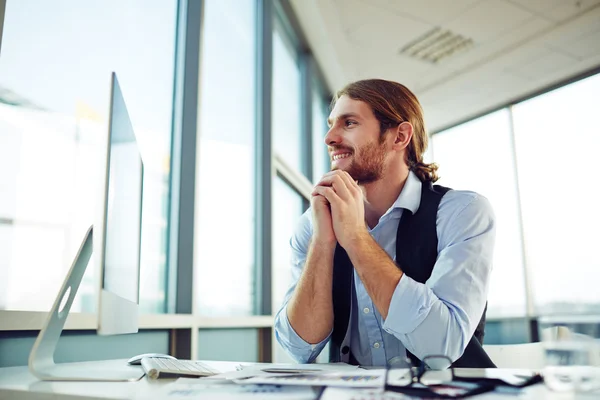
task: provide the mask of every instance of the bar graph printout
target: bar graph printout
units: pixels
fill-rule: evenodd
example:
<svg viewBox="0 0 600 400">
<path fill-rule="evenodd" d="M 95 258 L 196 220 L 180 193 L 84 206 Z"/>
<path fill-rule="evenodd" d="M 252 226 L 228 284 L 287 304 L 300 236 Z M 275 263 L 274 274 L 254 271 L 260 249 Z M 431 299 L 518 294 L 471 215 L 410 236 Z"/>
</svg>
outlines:
<svg viewBox="0 0 600 400">
<path fill-rule="evenodd" d="M 281 374 L 263 375 L 241 381 L 236 383 L 253 384 L 266 384 L 289 385 L 314 386 L 355 387 L 353 388 L 382 388 L 384 380 L 385 370 L 367 370 L 357 369 L 356 371 L 348 372 L 335 372 L 302 374 Z"/>
<path fill-rule="evenodd" d="M 238 400 L 249 399 L 264 400 L 268 399 L 279 400 L 283 399 L 288 400 L 313 400 L 317 398 L 317 392 L 309 387 L 293 386 L 271 385 L 239 385 L 232 383 L 227 384 L 213 383 L 205 383 L 200 379 L 196 379 L 196 382 L 192 382 L 188 379 L 174 382 L 163 387 L 148 399 L 167 399 L 226 400 Z"/>
<path fill-rule="evenodd" d="M 416 398 L 399 393 L 389 392 L 384 392 L 380 389 L 353 389 L 349 388 L 327 387 L 319 400 L 415 400 Z"/>
</svg>

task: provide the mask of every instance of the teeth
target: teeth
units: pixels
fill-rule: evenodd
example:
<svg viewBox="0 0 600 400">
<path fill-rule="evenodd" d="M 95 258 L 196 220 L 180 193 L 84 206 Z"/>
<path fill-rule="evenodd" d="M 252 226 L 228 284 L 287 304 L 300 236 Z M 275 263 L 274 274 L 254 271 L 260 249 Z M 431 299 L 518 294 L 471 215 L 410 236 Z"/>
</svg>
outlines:
<svg viewBox="0 0 600 400">
<path fill-rule="evenodd" d="M 350 156 L 352 154 L 348 153 L 342 153 L 344 154 L 340 154 L 333 156 L 333 160 L 337 160 L 342 158 L 346 158 Z"/>
</svg>

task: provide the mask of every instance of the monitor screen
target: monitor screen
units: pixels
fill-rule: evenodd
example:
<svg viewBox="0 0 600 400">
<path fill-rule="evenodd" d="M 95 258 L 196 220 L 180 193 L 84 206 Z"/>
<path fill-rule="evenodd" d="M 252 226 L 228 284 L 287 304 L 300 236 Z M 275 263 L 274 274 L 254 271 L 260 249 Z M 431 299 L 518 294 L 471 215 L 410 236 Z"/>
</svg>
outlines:
<svg viewBox="0 0 600 400">
<path fill-rule="evenodd" d="M 111 80 L 110 113 L 105 157 L 103 189 L 98 209 L 101 213 L 87 232 L 43 326 L 32 348 L 28 362 L 30 371 L 38 378 L 44 380 L 97 381 L 137 381 L 144 375 L 143 369 L 130 367 L 121 359 L 118 364 L 86 365 L 75 363 L 54 363 L 54 355 L 68 315 L 93 252 L 99 265 L 99 306 L 97 316 L 97 334 L 105 335 L 134 333 L 138 331 L 139 286 L 143 166 L 141 156 L 117 78 L 113 72 Z"/>
<path fill-rule="evenodd" d="M 110 292 L 112 300 L 107 305 L 101 296 L 101 312 L 110 314 L 119 312 L 119 310 L 109 309 L 115 307 L 114 300 L 126 300 L 137 305 L 139 301 L 139 282 L 143 169 L 141 157 L 134 132 L 116 75 L 113 72 L 112 81 L 106 179 L 104 213 L 104 231 L 102 251 L 101 279 L 102 291 Z"/>
</svg>

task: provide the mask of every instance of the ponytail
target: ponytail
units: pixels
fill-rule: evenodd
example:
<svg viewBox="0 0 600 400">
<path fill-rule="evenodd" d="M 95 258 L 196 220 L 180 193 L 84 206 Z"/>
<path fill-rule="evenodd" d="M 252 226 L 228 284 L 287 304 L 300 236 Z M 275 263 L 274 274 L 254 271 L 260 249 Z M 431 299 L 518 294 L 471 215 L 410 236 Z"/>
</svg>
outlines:
<svg viewBox="0 0 600 400">
<path fill-rule="evenodd" d="M 409 169 L 415 173 L 419 179 L 423 182 L 430 182 L 435 183 L 439 178 L 437 174 L 438 165 L 434 163 L 429 164 L 421 162 L 415 162 L 409 161 Z"/>
</svg>

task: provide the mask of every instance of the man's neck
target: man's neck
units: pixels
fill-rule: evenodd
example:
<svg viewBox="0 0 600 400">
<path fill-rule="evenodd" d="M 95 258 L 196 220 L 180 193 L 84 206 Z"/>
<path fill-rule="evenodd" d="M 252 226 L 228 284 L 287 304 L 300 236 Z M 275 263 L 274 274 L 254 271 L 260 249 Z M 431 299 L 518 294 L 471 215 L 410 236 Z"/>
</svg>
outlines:
<svg viewBox="0 0 600 400">
<path fill-rule="evenodd" d="M 371 229 L 376 225 L 381 217 L 393 204 L 397 199 L 401 192 L 408 178 L 409 170 L 405 164 L 401 167 L 393 171 L 385 171 L 388 173 L 377 181 L 367 184 L 361 186 L 364 195 L 365 213 L 365 217 L 368 225 Z"/>
</svg>

